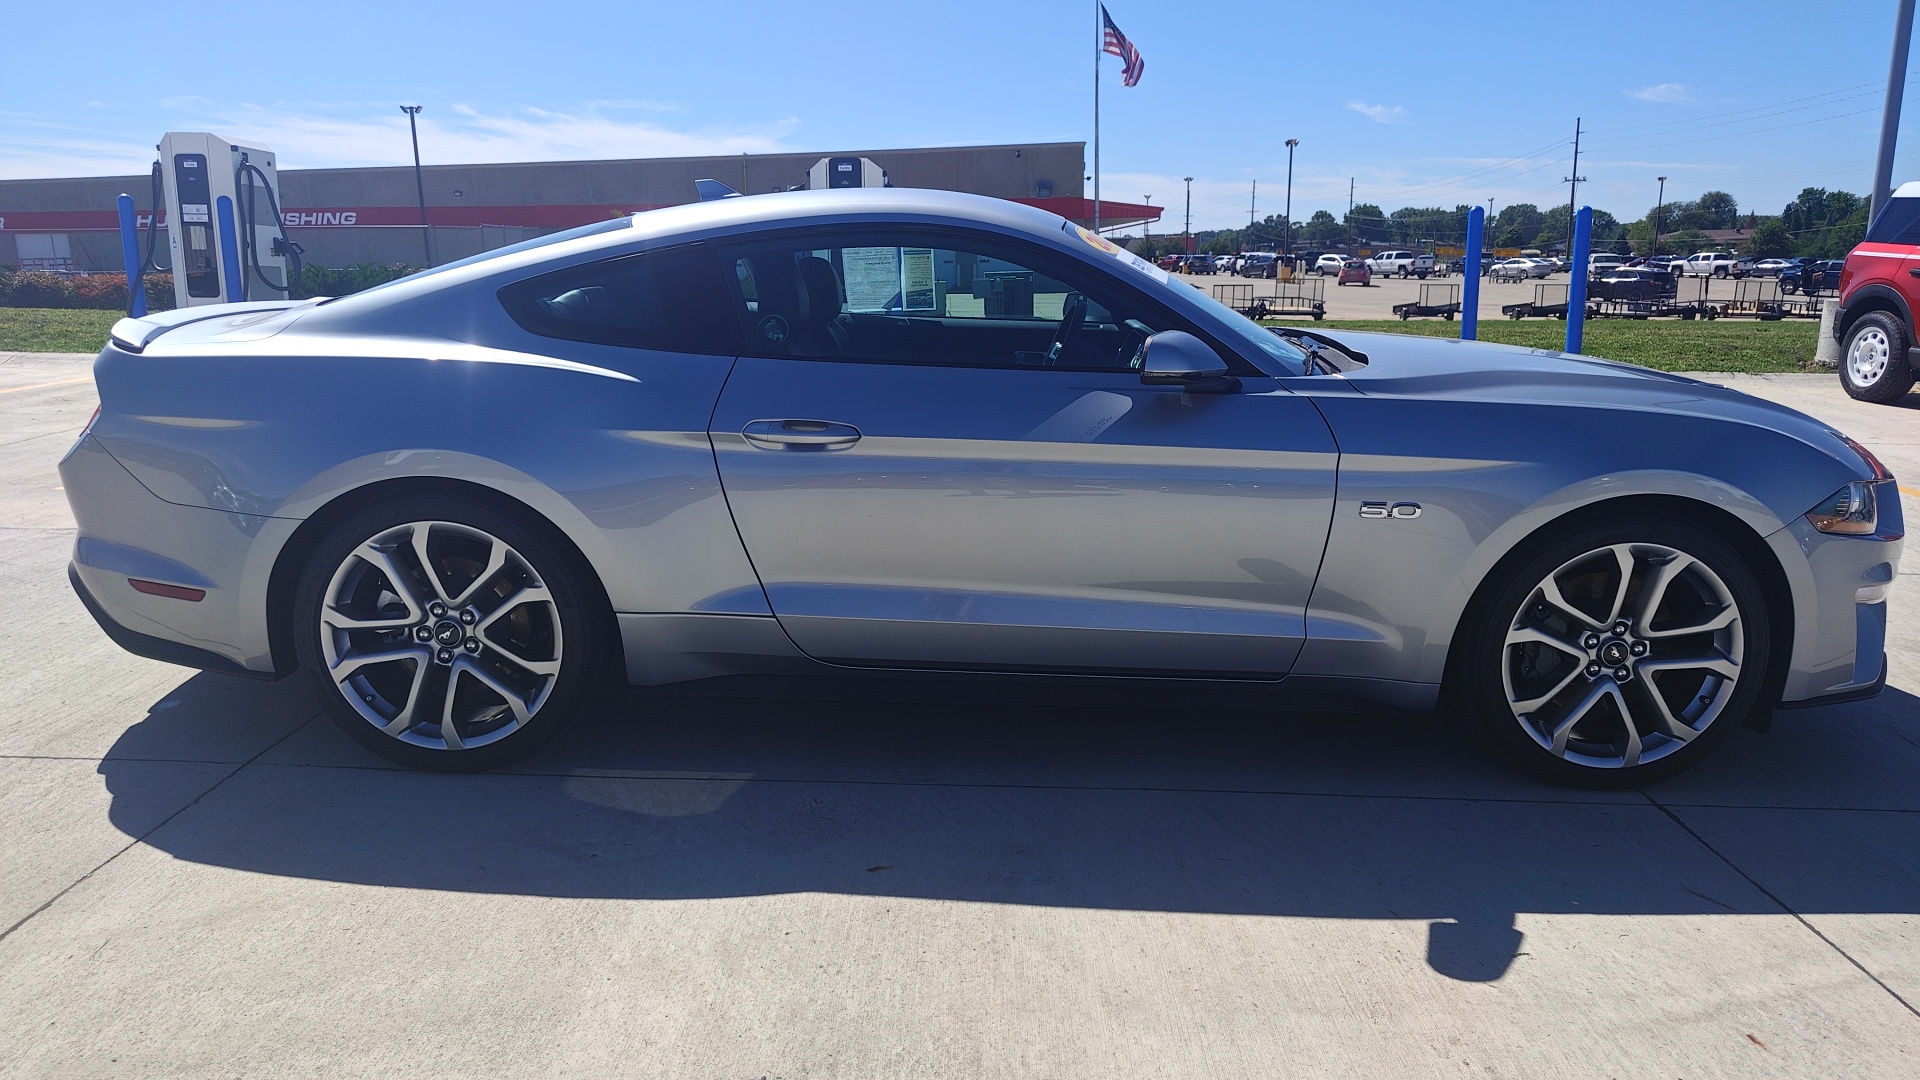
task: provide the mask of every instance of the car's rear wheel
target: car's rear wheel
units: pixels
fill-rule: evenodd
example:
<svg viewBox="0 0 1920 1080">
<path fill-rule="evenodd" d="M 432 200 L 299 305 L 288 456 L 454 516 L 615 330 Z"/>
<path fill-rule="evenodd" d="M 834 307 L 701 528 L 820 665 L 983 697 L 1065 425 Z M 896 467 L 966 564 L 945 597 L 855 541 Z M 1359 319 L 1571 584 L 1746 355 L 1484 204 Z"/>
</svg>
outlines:
<svg viewBox="0 0 1920 1080">
<path fill-rule="evenodd" d="M 1863 315 L 1849 328 L 1839 367 L 1840 378 L 1846 392 L 1853 398 L 1876 403 L 1890 403 L 1902 397 L 1913 388 L 1917 376 L 1907 358 L 1910 342 L 1903 322 L 1890 312 L 1872 311 Z"/>
<path fill-rule="evenodd" d="M 458 498 L 432 496 L 374 506 L 338 523 L 316 546 L 297 589 L 295 613 L 299 658 L 331 717 L 353 738 L 376 753 L 407 766 L 442 771 L 474 771 L 496 767 L 529 754 L 559 731 L 587 703 L 607 666 L 611 636 L 581 560 L 531 527 L 488 505 Z"/>
<path fill-rule="evenodd" d="M 1645 517 L 1580 528 L 1538 545 L 1484 590 L 1463 624 L 1452 685 L 1488 739 L 1532 772 L 1559 783 L 1594 788 L 1636 787 L 1662 780 L 1693 766 L 1722 744 L 1749 713 L 1772 706 L 1764 698 L 1770 639 L 1769 617 L 1760 584 L 1739 554 L 1722 537 L 1680 518 Z"/>
</svg>

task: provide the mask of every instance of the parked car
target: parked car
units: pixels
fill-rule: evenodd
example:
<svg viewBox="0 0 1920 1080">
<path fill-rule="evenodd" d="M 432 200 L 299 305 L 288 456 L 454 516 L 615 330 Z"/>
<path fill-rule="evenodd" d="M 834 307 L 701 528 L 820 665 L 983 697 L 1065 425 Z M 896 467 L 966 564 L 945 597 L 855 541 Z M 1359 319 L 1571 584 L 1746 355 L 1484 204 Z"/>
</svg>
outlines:
<svg viewBox="0 0 1920 1080">
<path fill-rule="evenodd" d="M 1230 273 L 1236 256 L 1229 254 L 1224 254 L 1214 257 L 1212 262 L 1214 273 Z"/>
<path fill-rule="evenodd" d="M 1843 271 L 1848 262 L 1841 260 L 1822 260 L 1806 259 L 1794 268 L 1783 272 L 1779 280 L 1779 286 L 1782 293 L 1790 295 L 1800 294 L 1816 296 L 1823 292 L 1834 293 L 1839 290 Z"/>
<path fill-rule="evenodd" d="M 1241 276 L 1252 278 L 1275 278 L 1280 257 L 1273 253 L 1254 253 L 1245 256 L 1238 272 Z"/>
<path fill-rule="evenodd" d="M 1362 286 L 1370 286 L 1373 273 L 1366 261 L 1356 258 L 1350 258 L 1345 261 L 1338 272 L 1337 285 L 1358 284 Z"/>
<path fill-rule="evenodd" d="M 1783 258 L 1758 259 L 1753 263 L 1751 271 L 1754 277 L 1779 277 L 1783 271 L 1798 265 L 1794 260 Z"/>
<path fill-rule="evenodd" d="M 1424 279 L 1434 272 L 1434 259 L 1433 255 L 1403 250 L 1390 250 L 1377 253 L 1365 260 L 1371 273 Z"/>
<path fill-rule="evenodd" d="M 1312 271 L 1322 276 L 1339 274 L 1344 267 L 1348 260 L 1347 256 L 1334 253 L 1323 253 L 1315 260 L 1312 267 Z"/>
<path fill-rule="evenodd" d="M 1661 254 L 1647 257 L 1641 265 L 1650 269 L 1671 271 L 1677 274 L 1679 270 L 1678 264 L 1683 261 L 1679 256 Z"/>
<path fill-rule="evenodd" d="M 1907 182 L 1894 191 L 1860 243 L 1848 255 L 1837 278 L 1838 302 L 1833 328 L 1843 350 L 1838 372 L 1844 389 L 1856 399 L 1888 404 L 1903 397 L 1914 386 L 1920 367 L 1916 362 L 1916 331 L 1914 313 L 1920 309 L 1920 280 L 1912 268 L 1920 264 L 1920 182 Z"/>
<path fill-rule="evenodd" d="M 1493 280 L 1513 282 L 1544 278 L 1552 272 L 1552 264 L 1546 260 L 1539 258 L 1518 257 L 1495 263 L 1489 273 Z"/>
<path fill-rule="evenodd" d="M 1680 271 L 1684 276 L 1725 278 L 1733 276 L 1736 260 L 1732 255 L 1722 252 L 1700 252 L 1686 258 L 1683 262 Z"/>
<path fill-rule="evenodd" d="M 1588 282 L 1588 299 L 1639 302 L 1650 302 L 1674 297 L 1677 293 L 1677 282 L 1672 272 L 1620 267 L 1608 271 Z"/>
<path fill-rule="evenodd" d="M 1589 277 L 1596 277 L 1626 266 L 1628 257 L 1614 253 L 1596 253 L 1589 256 Z"/>
<path fill-rule="evenodd" d="M 1517 761 L 1561 783 L 1638 789 L 1693 766 L 1774 707 L 1870 697 L 1884 685 L 1884 601 L 1872 590 L 1898 573 L 1901 501 L 1884 467 L 1827 425 L 1783 407 L 1632 366 L 1473 342 L 1263 328 L 1087 229 L 1006 200 L 918 188 L 773 193 L 671 207 L 547 235 L 336 299 L 194 307 L 118 321 L 92 369 L 102 405 L 58 466 L 77 527 L 69 578 L 87 610 L 122 648 L 168 662 L 264 679 L 297 673 L 342 732 L 397 763 L 442 771 L 495 768 L 539 748 L 612 683 L 665 684 L 724 675 L 973 673 L 1232 681 L 1250 692 L 1332 694 L 1426 710 L 1444 697 Z"/>
</svg>

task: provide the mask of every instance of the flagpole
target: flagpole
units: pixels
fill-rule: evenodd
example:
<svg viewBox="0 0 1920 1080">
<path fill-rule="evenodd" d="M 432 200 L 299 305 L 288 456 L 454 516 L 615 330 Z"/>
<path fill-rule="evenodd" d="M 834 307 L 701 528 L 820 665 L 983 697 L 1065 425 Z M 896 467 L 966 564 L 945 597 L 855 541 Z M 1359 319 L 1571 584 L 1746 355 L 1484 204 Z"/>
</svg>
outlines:
<svg viewBox="0 0 1920 1080">
<path fill-rule="evenodd" d="M 1101 0 L 1095 0 L 1095 12 L 1096 40 L 1094 82 L 1094 166 L 1093 170 L 1094 190 L 1093 229 L 1098 235 L 1101 221 L 1100 192 L 1100 117 L 1099 102 L 1101 58 L 1104 50 L 1104 28 L 1102 24 L 1103 10 Z"/>
</svg>

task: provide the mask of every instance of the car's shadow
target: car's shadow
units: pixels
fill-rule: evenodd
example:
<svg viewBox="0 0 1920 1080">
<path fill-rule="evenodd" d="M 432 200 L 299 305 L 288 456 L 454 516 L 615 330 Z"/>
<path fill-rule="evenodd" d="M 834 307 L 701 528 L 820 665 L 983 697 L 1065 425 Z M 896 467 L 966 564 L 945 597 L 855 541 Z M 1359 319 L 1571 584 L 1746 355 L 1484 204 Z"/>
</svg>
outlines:
<svg viewBox="0 0 1920 1080">
<path fill-rule="evenodd" d="M 1166 703 L 1085 706 L 924 686 L 909 700 L 861 684 L 812 696 L 650 695 L 596 717 L 515 770 L 472 777 L 391 769 L 318 718 L 275 741 L 313 708 L 303 680 L 256 686 L 202 674 L 185 681 L 125 734 L 99 768 L 114 796 L 114 822 L 136 836 L 161 779 L 143 765 L 175 743 L 226 743 L 244 767 L 145 841 L 183 860 L 285 876 L 400 887 L 596 898 L 681 899 L 814 891 L 987 903 L 1248 915 L 1429 921 L 1430 966 L 1460 980 L 1496 979 L 1523 946 L 1515 917 L 1528 913 L 1776 914 L 1796 894 L 1765 876 L 1818 875 L 1820 910 L 1920 913 L 1920 812 L 1920 789 L 1920 700 L 1894 689 L 1874 703 L 1782 715 L 1771 735 L 1744 733 L 1716 759 L 1652 794 L 1570 792 L 1520 779 L 1448 723 L 1420 717 L 1176 708 Z M 1841 807 L 1870 807 L 1899 853 L 1864 863 L 1828 859 L 1847 840 L 1826 835 Z M 1734 868 L 1747 857 L 1739 837 L 1766 833 L 1765 869 Z M 1826 807 L 1816 813 L 1747 807 Z"/>
</svg>

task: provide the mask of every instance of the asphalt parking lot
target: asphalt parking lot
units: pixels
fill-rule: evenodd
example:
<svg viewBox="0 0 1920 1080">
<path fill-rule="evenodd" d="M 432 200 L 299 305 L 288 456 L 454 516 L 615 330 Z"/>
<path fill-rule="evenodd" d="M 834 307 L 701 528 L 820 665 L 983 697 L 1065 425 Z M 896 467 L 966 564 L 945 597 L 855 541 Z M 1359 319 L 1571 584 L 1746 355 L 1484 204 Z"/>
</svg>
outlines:
<svg viewBox="0 0 1920 1080">
<path fill-rule="evenodd" d="M 53 466 L 95 406 L 86 358 L 0 354 L 0 676 L 13 703 L 0 722 L 0 1068 L 6 1076 L 1313 1077 L 1911 1077 L 1920 1074 L 1920 676 L 1920 555 L 1895 583 L 1890 688 L 1874 702 L 1779 714 L 1770 734 L 1745 733 L 1695 772 L 1646 792 L 1582 793 L 1544 787 L 1509 772 L 1444 723 L 1365 714 L 1276 714 L 1207 701 L 1084 702 L 1049 696 L 994 700 L 946 687 L 893 692 L 825 686 L 806 700 L 650 694 L 578 728 L 538 757 L 503 773 L 458 777 L 401 772 L 358 749 L 319 715 L 302 684 L 235 681 L 127 656 L 95 628 L 65 582 L 72 526 Z M 1920 393 L 1895 408 L 1849 402 L 1830 375 L 1719 377 L 1820 416 L 1875 449 L 1900 476 L 1920 478 Z M 1920 489 L 1907 480 L 1907 518 L 1920 521 Z"/>
<path fill-rule="evenodd" d="M 1394 319 L 1393 305 L 1421 300 L 1421 285 L 1452 286 L 1464 294 L 1463 279 L 1458 275 L 1423 279 L 1376 276 L 1370 285 L 1338 285 L 1336 278 L 1311 275 L 1305 281 L 1324 281 L 1323 294 L 1329 320 Z M 1504 319 L 1502 306 L 1534 301 L 1536 285 L 1554 285 L 1553 293 L 1563 294 L 1570 275 L 1558 272 L 1544 279 L 1515 283 L 1481 278 L 1480 315 L 1482 319 Z M 1715 279 L 1680 278 L 1678 298 L 1683 301 L 1705 299 L 1715 304 L 1733 300 L 1743 284 L 1752 290 L 1762 283 Z M 1214 288 L 1220 285 L 1252 286 L 1252 297 L 1274 296 L 1276 284 L 1272 279 L 1247 279 L 1228 274 L 1176 276 L 1218 298 L 1227 299 Z"/>
</svg>

